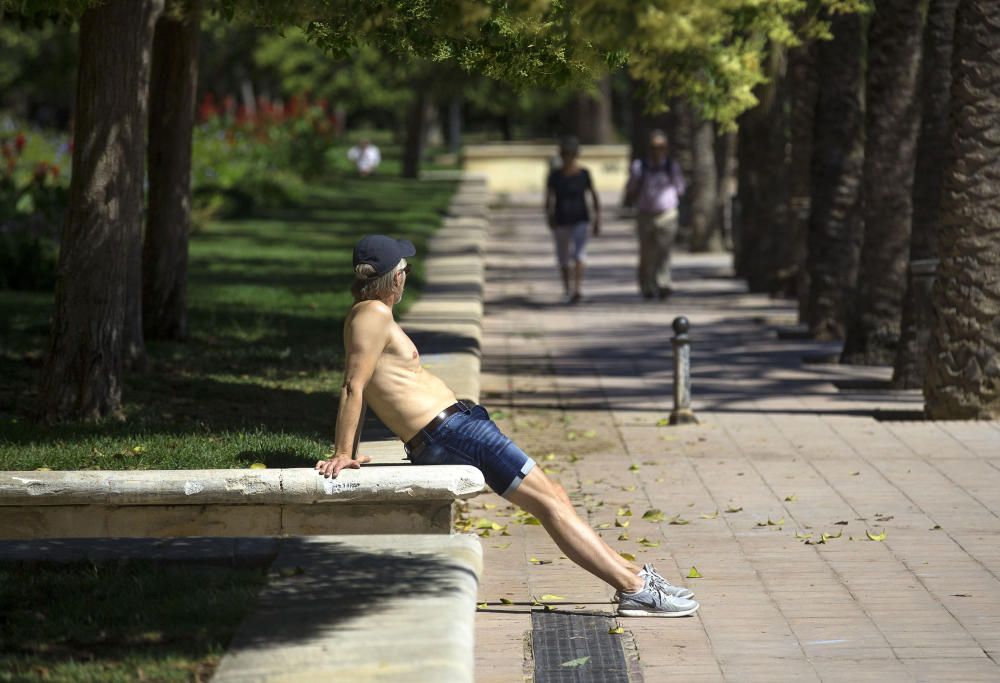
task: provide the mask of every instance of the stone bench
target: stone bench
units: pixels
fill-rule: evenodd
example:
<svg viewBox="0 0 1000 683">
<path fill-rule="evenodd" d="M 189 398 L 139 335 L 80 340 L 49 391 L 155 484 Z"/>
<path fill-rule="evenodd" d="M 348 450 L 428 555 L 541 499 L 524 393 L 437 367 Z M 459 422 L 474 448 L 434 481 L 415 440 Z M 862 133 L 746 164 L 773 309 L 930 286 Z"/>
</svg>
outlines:
<svg viewBox="0 0 1000 683">
<path fill-rule="evenodd" d="M 469 466 L 437 466 L 431 467 L 370 465 L 357 470 L 345 470 L 336 480 L 320 477 L 313 469 L 233 470 L 48 471 L 0 472 L 0 539 L 55 538 L 215 536 L 276 536 L 325 534 L 422 533 L 448 534 L 451 530 L 453 501 L 477 495 L 485 488 L 481 472 Z"/>
</svg>

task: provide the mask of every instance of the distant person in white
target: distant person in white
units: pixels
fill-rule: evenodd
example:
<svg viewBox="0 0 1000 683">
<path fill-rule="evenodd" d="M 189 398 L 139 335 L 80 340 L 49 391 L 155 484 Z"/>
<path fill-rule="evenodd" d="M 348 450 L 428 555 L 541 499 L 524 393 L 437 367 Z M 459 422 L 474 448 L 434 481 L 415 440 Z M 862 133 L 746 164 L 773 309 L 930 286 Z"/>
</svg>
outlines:
<svg viewBox="0 0 1000 683">
<path fill-rule="evenodd" d="M 367 139 L 363 139 L 357 145 L 352 147 L 348 152 L 348 159 L 355 163 L 357 169 L 360 175 L 365 176 L 371 175 L 377 168 L 381 161 L 381 157 L 378 148 Z"/>
</svg>

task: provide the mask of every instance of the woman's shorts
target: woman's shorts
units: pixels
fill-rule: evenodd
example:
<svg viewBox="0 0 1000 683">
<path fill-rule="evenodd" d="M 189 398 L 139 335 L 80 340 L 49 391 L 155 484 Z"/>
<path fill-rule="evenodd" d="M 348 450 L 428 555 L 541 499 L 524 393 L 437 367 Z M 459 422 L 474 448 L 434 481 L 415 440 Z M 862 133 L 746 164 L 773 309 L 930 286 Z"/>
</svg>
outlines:
<svg viewBox="0 0 1000 683">
<path fill-rule="evenodd" d="M 569 225 L 559 225 L 554 228 L 554 235 L 557 258 L 560 267 L 568 267 L 571 261 L 582 263 L 586 261 L 586 247 L 588 239 L 589 222 L 584 221 Z"/>
<path fill-rule="evenodd" d="M 480 470 L 491 489 L 504 497 L 516 489 L 536 463 L 500 431 L 483 407 L 477 405 L 450 416 L 431 433 L 423 432 L 424 444 L 416 453 L 408 454 L 408 458 L 416 465 L 436 465 L 449 464 L 471 465 Z"/>
</svg>

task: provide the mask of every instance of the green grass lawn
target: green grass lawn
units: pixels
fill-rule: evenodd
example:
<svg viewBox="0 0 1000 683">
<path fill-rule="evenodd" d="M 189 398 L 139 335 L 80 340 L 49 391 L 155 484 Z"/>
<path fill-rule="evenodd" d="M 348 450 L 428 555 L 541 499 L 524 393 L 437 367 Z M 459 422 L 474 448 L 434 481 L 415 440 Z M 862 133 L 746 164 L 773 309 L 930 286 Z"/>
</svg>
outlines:
<svg viewBox="0 0 1000 683">
<path fill-rule="evenodd" d="M 92 564 L 0 566 L 0 682 L 41 681 L 83 683 L 122 683 L 134 681 L 208 681 L 235 631 L 254 604 L 259 590 L 268 582 L 265 569 L 173 564 L 157 566 L 147 562 L 128 562 L 103 565 Z"/>
<path fill-rule="evenodd" d="M 296 188 L 294 205 L 256 209 L 245 219 L 209 222 L 192 237 L 189 285 L 190 340 L 185 343 L 148 343 L 150 369 L 127 376 L 124 393 L 125 422 L 44 426 L 30 420 L 51 311 L 52 294 L 0 290 L 0 469 L 177 469 L 245 467 L 259 461 L 270 467 L 311 466 L 330 446 L 341 377 L 343 319 L 350 306 L 351 250 L 359 235 L 379 231 L 412 240 L 423 254 L 429 236 L 438 228 L 454 187 L 453 183 L 413 181 L 383 176 L 364 179 L 348 177 Z M 423 282 L 422 260 L 415 259 L 401 313 Z"/>
</svg>

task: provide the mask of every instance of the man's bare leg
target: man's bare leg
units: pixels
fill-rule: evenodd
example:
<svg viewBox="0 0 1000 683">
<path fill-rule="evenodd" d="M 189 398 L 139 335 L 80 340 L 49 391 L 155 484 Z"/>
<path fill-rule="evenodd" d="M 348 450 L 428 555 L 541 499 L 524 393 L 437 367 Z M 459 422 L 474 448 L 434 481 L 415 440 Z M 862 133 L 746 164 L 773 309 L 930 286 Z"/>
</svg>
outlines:
<svg viewBox="0 0 1000 683">
<path fill-rule="evenodd" d="M 635 591 L 643 588 L 644 582 L 638 575 L 640 568 L 622 557 L 605 543 L 589 524 L 580 518 L 562 487 L 550 480 L 537 466 L 531 470 L 515 491 L 508 494 L 507 499 L 537 517 L 559 548 L 574 562 L 618 590 Z"/>
</svg>

